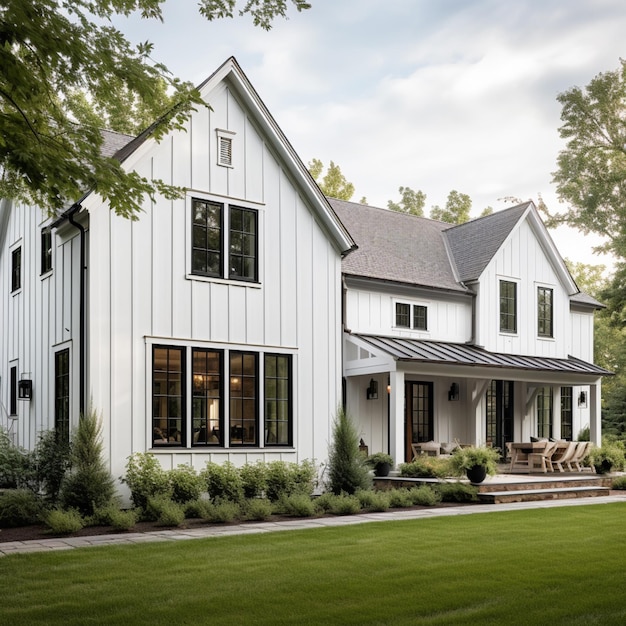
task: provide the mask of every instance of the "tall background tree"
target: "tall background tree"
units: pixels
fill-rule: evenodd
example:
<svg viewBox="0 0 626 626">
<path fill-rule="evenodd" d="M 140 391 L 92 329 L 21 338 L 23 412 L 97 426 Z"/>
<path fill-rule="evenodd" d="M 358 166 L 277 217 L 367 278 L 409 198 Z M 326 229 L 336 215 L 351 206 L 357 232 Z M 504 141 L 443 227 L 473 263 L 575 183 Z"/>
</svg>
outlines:
<svg viewBox="0 0 626 626">
<path fill-rule="evenodd" d="M 338 165 L 331 160 L 326 173 L 322 176 L 324 165 L 321 160 L 315 158 L 309 162 L 308 169 L 314 179 L 324 194 L 329 197 L 349 201 L 352 197 L 354 193 L 354 185 L 348 181 Z"/>
<path fill-rule="evenodd" d="M 423 216 L 426 199 L 426 194 L 419 190 L 415 191 L 409 187 L 400 186 L 398 190 L 401 196 L 399 203 L 389 200 L 387 204 L 389 209 L 396 211 L 418 216 Z"/>
<path fill-rule="evenodd" d="M 109 21 L 116 15 L 127 16 L 136 11 L 145 19 L 162 19 L 160 0 L 5 0 L 0 8 L 0 195 L 39 205 L 56 214 L 90 190 L 95 190 L 107 200 L 116 213 L 128 217 L 136 215 L 146 194 L 152 197 L 159 193 L 175 198 L 181 192 L 157 180 L 151 180 L 132 172 L 125 172 L 118 162 L 101 154 L 101 121 L 118 121 L 124 110 L 133 111 L 141 122 L 129 129 L 134 132 L 149 119 L 159 121 L 152 131 L 157 139 L 170 130 L 183 126 L 194 107 L 205 106 L 193 86 L 174 77 L 165 66 L 152 60 L 153 47 L 148 41 L 135 47 Z M 234 0 L 200 0 L 199 12 L 209 20 L 248 14 L 259 27 L 269 29 L 274 18 L 286 15 L 288 6 L 293 5 L 299 11 L 309 8 L 310 4 L 301 0 L 258 0 L 239 3 Z"/>
<path fill-rule="evenodd" d="M 446 205 L 443 209 L 436 205 L 431 208 L 430 215 L 431 219 L 435 219 L 441 221 L 453 224 L 461 224 L 470 220 L 470 214 L 472 206 L 472 202 L 469 195 L 453 190 L 448 194 Z"/>
</svg>

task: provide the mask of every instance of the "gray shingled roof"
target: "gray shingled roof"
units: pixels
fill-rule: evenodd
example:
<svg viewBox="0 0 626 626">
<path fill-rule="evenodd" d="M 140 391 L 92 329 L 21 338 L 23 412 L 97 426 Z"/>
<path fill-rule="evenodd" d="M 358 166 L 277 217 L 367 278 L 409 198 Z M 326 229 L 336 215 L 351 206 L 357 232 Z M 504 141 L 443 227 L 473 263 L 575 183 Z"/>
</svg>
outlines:
<svg viewBox="0 0 626 626">
<path fill-rule="evenodd" d="M 441 222 L 384 209 L 329 198 L 329 202 L 341 221 L 351 234 L 358 247 L 344 258 L 342 266 L 344 274 L 355 276 L 463 292 L 467 291 L 457 279 L 446 248 L 443 232 L 449 225 Z"/>
<path fill-rule="evenodd" d="M 465 282 L 478 279 L 488 264 L 532 203 L 527 202 L 466 223 L 448 228 L 445 232 L 461 281 Z"/>
<path fill-rule="evenodd" d="M 108 130 L 102 130 L 103 143 L 101 153 L 102 151 L 103 156 L 112 157 L 116 155 L 115 154 L 135 138 L 129 135 Z"/>
</svg>

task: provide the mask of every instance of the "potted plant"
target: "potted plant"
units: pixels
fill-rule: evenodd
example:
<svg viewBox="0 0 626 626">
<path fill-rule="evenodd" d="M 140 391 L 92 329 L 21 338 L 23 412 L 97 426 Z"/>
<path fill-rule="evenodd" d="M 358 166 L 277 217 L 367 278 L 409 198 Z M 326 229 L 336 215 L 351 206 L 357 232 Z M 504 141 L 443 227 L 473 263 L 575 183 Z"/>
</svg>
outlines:
<svg viewBox="0 0 626 626">
<path fill-rule="evenodd" d="M 470 447 L 457 449 L 451 457 L 451 463 L 453 467 L 459 475 L 465 473 L 472 484 L 482 483 L 487 475 L 494 475 L 497 470 L 497 464 L 500 458 L 500 454 L 498 449 L 484 446 L 478 447 Z"/>
<path fill-rule="evenodd" d="M 393 466 L 393 459 L 391 455 L 382 452 L 378 452 L 368 456 L 366 463 L 374 470 L 374 474 L 379 477 L 387 476 Z"/>
</svg>

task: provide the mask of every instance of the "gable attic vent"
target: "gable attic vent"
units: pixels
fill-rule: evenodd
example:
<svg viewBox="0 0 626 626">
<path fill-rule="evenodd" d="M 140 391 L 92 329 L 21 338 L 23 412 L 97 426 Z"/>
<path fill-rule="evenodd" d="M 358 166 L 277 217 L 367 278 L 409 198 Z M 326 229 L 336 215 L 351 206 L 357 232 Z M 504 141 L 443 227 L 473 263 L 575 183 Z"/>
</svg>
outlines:
<svg viewBox="0 0 626 626">
<path fill-rule="evenodd" d="M 235 133 L 233 132 L 220 129 L 216 129 L 218 144 L 217 151 L 218 149 L 217 161 L 219 165 L 227 167 L 233 167 L 233 140 Z"/>
</svg>

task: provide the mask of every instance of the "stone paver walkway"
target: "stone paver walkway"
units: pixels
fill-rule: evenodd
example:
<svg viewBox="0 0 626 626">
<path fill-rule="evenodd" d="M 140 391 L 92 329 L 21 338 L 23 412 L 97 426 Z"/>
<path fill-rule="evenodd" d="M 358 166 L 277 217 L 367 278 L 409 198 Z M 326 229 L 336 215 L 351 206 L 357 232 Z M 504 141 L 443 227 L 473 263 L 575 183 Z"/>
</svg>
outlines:
<svg viewBox="0 0 626 626">
<path fill-rule="evenodd" d="M 224 526 L 214 525 L 191 529 L 176 529 L 148 532 L 61 538 L 0 543 L 0 556 L 19 553 L 40 552 L 109 545 L 129 545 L 150 542 L 188 540 L 202 538 L 246 534 L 255 534 L 291 530 L 345 526 L 364 523 L 397 520 L 423 519 L 446 516 L 519 510 L 617 503 L 626 501 L 626 493 L 617 495 L 585 498 L 552 500 L 498 504 L 482 504 L 466 506 L 411 510 L 398 509 L 380 513 L 366 513 L 350 516 L 328 517 L 312 519 L 305 518 L 283 521 L 273 521 Z"/>
</svg>

